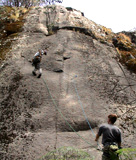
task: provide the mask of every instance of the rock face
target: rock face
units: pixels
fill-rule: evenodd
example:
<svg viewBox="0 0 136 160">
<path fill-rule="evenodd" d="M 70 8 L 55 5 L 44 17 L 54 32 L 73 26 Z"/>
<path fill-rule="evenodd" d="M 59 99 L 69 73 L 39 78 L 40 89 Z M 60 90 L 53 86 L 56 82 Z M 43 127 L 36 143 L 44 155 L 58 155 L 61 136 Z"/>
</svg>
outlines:
<svg viewBox="0 0 136 160">
<path fill-rule="evenodd" d="M 0 77 L 1 81 L 0 86 L 1 119 L 0 123 L 1 131 L 0 135 L 1 149 L 1 159 L 26 159 L 33 160 L 41 157 L 50 151 L 63 146 L 68 146 L 83 149 L 89 153 L 90 157 L 94 156 L 95 160 L 99 160 L 101 156 L 101 152 L 96 150 L 97 145 L 94 141 L 94 135 L 97 131 L 100 124 L 105 121 L 109 113 L 116 113 L 119 117 L 117 124 L 121 128 L 123 135 L 123 147 L 136 147 L 135 124 L 136 126 L 135 107 L 136 87 L 135 83 L 136 75 L 127 70 L 119 61 L 117 57 L 117 52 L 111 40 L 104 41 L 99 37 L 106 37 L 110 31 L 110 36 L 115 35 L 110 30 L 106 31 L 100 26 L 85 18 L 81 12 L 71 8 L 65 8 L 61 6 L 48 6 L 44 8 L 37 7 L 31 10 L 26 19 L 23 30 L 20 34 L 17 41 L 13 45 L 11 52 L 12 58 L 1 65 Z M 39 79 L 31 75 L 33 68 L 30 62 L 38 48 L 47 49 L 47 56 L 43 56 L 42 60 L 43 76 Z M 92 133 L 86 120 L 86 116 L 92 128 L 94 133 Z"/>
</svg>

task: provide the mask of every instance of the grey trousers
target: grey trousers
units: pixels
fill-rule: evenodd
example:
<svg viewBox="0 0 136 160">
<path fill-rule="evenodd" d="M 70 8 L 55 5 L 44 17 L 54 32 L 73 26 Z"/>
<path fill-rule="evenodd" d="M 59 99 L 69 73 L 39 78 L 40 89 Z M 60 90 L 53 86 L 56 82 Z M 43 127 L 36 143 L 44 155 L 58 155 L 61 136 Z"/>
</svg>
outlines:
<svg viewBox="0 0 136 160">
<path fill-rule="evenodd" d="M 40 63 L 37 63 L 33 66 L 35 67 L 34 70 L 35 74 L 38 70 L 39 74 L 42 74 L 42 68 L 40 67 Z"/>
<path fill-rule="evenodd" d="M 35 74 L 38 70 L 39 74 L 42 74 L 42 68 L 36 69 L 35 67 L 34 70 Z"/>
</svg>

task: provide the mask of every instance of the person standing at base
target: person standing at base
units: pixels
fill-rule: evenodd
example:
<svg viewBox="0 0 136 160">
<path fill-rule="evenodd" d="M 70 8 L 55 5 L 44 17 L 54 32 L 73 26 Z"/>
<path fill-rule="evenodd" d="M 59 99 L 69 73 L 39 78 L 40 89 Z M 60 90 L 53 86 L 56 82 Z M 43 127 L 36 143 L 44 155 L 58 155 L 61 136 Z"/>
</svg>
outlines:
<svg viewBox="0 0 136 160">
<path fill-rule="evenodd" d="M 100 125 L 98 132 L 96 135 L 95 141 L 98 141 L 99 137 L 102 135 L 103 152 L 102 159 L 103 160 L 113 160 L 113 159 L 117 160 L 119 159 L 118 155 L 115 154 L 115 150 L 116 152 L 120 147 L 121 149 L 121 133 L 120 129 L 116 126 L 113 124 L 115 123 L 117 119 L 117 115 L 115 114 L 110 114 L 108 117 L 108 123 L 107 123 Z"/>
<path fill-rule="evenodd" d="M 34 56 L 32 60 L 32 65 L 35 67 L 33 71 L 32 72 L 33 75 L 36 76 L 38 74 L 35 72 L 39 71 L 39 73 L 37 77 L 38 78 L 40 78 L 42 74 L 42 69 L 40 65 L 42 58 L 43 53 L 44 55 L 48 55 L 47 54 L 46 50 L 43 50 L 39 49 L 38 51 Z"/>
</svg>

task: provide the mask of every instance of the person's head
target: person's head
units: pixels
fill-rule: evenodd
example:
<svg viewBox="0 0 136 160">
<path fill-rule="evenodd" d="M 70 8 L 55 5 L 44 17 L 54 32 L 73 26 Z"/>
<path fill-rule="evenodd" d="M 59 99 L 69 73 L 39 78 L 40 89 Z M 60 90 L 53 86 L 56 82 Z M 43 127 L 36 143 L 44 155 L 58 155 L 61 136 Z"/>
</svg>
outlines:
<svg viewBox="0 0 136 160">
<path fill-rule="evenodd" d="M 117 115 L 115 114 L 111 114 L 109 115 L 108 116 L 108 123 L 110 124 L 114 124 L 115 123 L 117 119 Z"/>
<path fill-rule="evenodd" d="M 37 51 L 41 54 L 39 55 L 44 55 L 42 54 L 47 55 L 47 51 L 45 50 L 40 49 Z"/>
<path fill-rule="evenodd" d="M 47 55 L 47 51 L 45 49 L 43 52 L 44 55 Z"/>
</svg>

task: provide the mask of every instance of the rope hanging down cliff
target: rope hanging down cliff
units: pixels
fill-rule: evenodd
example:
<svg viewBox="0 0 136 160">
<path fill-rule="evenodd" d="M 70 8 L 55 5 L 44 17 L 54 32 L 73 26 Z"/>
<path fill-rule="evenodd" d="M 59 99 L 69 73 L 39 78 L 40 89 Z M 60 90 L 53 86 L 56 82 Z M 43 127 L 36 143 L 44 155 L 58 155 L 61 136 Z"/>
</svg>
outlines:
<svg viewBox="0 0 136 160">
<path fill-rule="evenodd" d="M 83 105 L 81 101 L 81 99 L 78 92 L 74 78 L 77 78 L 77 74 L 73 79 L 73 82 L 76 94 L 77 94 L 78 100 L 82 109 L 83 113 L 87 123 L 88 123 L 90 129 L 94 137 L 95 137 L 95 134 L 90 124 L 85 112 Z M 101 148 L 98 142 L 97 143 L 97 144 L 100 150 L 101 150 Z"/>
<path fill-rule="evenodd" d="M 91 146 L 92 146 L 91 143 L 90 143 L 77 133 L 75 130 L 69 123 L 64 116 L 61 111 L 58 107 L 53 97 L 47 84 L 45 80 L 45 79 L 42 78 L 43 81 L 47 89 L 53 103 L 55 107 L 60 114 L 63 119 L 64 119 L 66 123 L 73 131 L 74 132 L 85 142 Z M 97 149 L 97 148 L 96 147 L 96 149 Z"/>
</svg>

